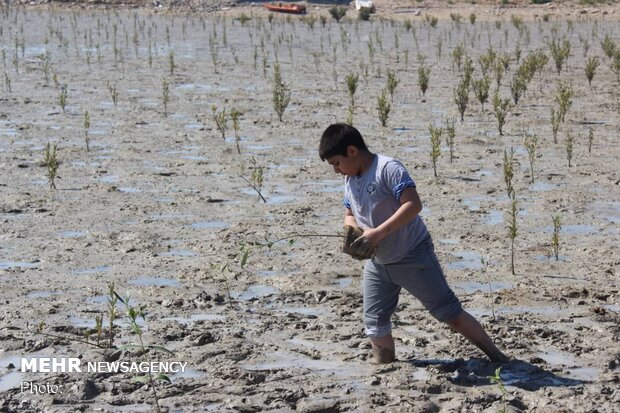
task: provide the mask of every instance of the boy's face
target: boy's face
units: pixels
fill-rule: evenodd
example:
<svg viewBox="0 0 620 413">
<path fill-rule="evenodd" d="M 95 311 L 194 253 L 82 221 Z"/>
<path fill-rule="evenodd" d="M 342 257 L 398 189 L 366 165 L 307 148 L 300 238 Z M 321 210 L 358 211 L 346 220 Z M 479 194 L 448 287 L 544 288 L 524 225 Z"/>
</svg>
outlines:
<svg viewBox="0 0 620 413">
<path fill-rule="evenodd" d="M 347 156 L 339 155 L 335 155 L 327 159 L 328 164 L 332 165 L 333 168 L 336 173 L 348 176 L 355 176 L 359 175 L 360 165 L 359 166 L 358 156 L 359 152 L 356 147 L 350 145 L 347 149 Z"/>
</svg>

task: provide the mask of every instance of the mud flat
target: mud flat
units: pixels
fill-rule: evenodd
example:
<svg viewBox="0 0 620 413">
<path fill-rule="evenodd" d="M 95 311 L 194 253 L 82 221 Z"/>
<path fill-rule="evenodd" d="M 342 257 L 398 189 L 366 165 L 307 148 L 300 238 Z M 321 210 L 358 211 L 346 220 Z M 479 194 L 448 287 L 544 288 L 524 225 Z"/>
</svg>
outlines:
<svg viewBox="0 0 620 413">
<path fill-rule="evenodd" d="M 0 290 L 4 309 L 0 317 L 0 404 L 3 411 L 155 411 L 152 387 L 132 380 L 133 373 L 21 373 L 20 357 L 79 357 L 84 361 L 184 361 L 188 367 L 155 387 L 163 411 L 226 411 L 427 411 L 618 411 L 619 317 L 618 266 L 620 262 L 619 81 L 601 47 L 606 35 L 619 42 L 618 24 L 611 14 L 587 13 L 565 18 L 512 18 L 509 10 L 470 23 L 468 15 L 431 22 L 432 9 L 419 15 L 399 13 L 397 21 L 384 20 L 334 22 L 268 15 L 248 6 L 246 23 L 231 14 L 169 15 L 142 10 L 100 10 L 2 9 L 1 38 L 3 62 L 0 101 Z M 264 244 L 297 233 L 337 234 L 342 225 L 341 180 L 317 156 L 317 143 L 326 124 L 347 119 L 346 74 L 360 74 L 353 121 L 366 137 L 372 150 L 402 159 L 412 173 L 426 209 L 422 212 L 449 280 L 467 308 L 480 319 L 500 346 L 517 359 L 500 370 L 507 394 L 488 381 L 497 368 L 468 343 L 431 318 L 413 298 L 403 295 L 394 321 L 398 361 L 388 366 L 372 366 L 362 325 L 361 264 L 341 254 L 337 237 L 300 238 L 294 243 Z M 453 92 L 462 77 L 453 62 L 454 49 L 461 44 L 474 63 L 474 80 L 482 77 L 479 57 L 492 49 L 510 57 L 498 93 L 510 99 L 510 82 L 528 54 L 540 48 L 550 59 L 510 111 L 500 137 L 490 101 L 482 108 L 472 90 L 463 123 L 459 121 Z M 505 211 L 509 208 L 502 167 L 503 151 L 515 147 L 514 185 L 519 209 L 515 275 L 511 275 Z M 139 341 L 119 300 L 110 350 L 109 284 L 146 317 L 136 319 L 145 345 L 162 346 L 175 353 L 116 349 Z M 429 124 L 443 126 L 447 117 L 457 118 L 453 161 L 444 142 L 435 179 L 430 158 Z M 559 79 L 572 84 L 572 102 L 554 144 L 550 116 Z M 273 72 L 277 61 L 292 98 L 280 123 L 272 107 Z M 388 68 L 398 79 L 386 128 L 377 117 L 377 98 L 385 87 Z M 212 118 L 212 109 L 239 112 L 239 154 L 230 120 L 223 140 Z M 57 144 L 59 165 L 55 191 L 50 189 L 43 160 L 47 143 Z M 547 44 L 554 37 L 571 45 L 567 63 L 558 75 Z M 539 136 L 532 184 L 523 135 Z M 559 258 L 549 256 L 553 216 L 561 215 Z M 59 386 L 62 392 L 36 394 L 20 389 L 21 382 Z M 417 80 L 421 63 L 431 68 L 429 89 L 423 98 Z M 585 78 L 585 56 L 601 59 L 590 88 Z M 262 201 L 245 180 L 263 167 Z M 567 166 L 566 133 L 575 138 L 571 167 Z M 84 111 L 90 113 L 89 152 L 85 140 Z M 166 117 L 163 101 L 164 79 L 170 87 Z M 63 86 L 67 92 L 64 111 L 59 102 Z M 590 152 L 587 137 L 591 127 L 594 137 Z M 496 85 L 491 71 L 491 97 Z"/>
</svg>

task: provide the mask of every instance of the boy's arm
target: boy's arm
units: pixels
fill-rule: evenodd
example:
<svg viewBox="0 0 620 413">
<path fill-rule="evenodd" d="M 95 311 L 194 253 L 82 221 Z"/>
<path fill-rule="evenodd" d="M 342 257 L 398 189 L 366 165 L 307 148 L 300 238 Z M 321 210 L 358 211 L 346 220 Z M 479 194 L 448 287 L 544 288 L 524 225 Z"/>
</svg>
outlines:
<svg viewBox="0 0 620 413">
<path fill-rule="evenodd" d="M 388 219 L 379 226 L 372 229 L 366 229 L 364 232 L 364 236 L 373 246 L 377 246 L 382 239 L 389 234 L 415 218 L 422 209 L 422 203 L 416 190 L 415 187 L 407 187 L 402 192 L 400 198 L 401 207 Z M 345 224 L 347 218 L 345 213 Z"/>
<path fill-rule="evenodd" d="M 356 221 L 353 215 L 351 210 L 349 208 L 345 208 L 344 223 L 345 226 L 349 225 L 350 226 L 356 227 L 358 226 Z"/>
</svg>

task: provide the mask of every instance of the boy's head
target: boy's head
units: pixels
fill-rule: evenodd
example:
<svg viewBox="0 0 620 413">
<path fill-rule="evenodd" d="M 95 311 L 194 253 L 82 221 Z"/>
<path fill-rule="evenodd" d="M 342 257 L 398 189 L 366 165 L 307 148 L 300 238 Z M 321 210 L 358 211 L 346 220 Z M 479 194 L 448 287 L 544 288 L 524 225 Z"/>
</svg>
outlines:
<svg viewBox="0 0 620 413">
<path fill-rule="evenodd" d="M 331 124 L 323 133 L 320 141 L 319 152 L 319 157 L 324 161 L 334 156 L 339 155 L 344 157 L 348 157 L 347 148 L 350 146 L 356 147 L 358 151 L 365 152 L 369 152 L 367 147 L 361 135 L 357 129 L 347 124 L 341 123 Z"/>
<path fill-rule="evenodd" d="M 348 124 L 338 123 L 329 126 L 324 132 L 321 138 L 319 149 L 319 157 L 333 166 L 335 172 L 341 174 L 349 176 L 359 176 L 362 172 L 364 163 L 369 157 L 370 153 L 359 131 Z"/>
</svg>

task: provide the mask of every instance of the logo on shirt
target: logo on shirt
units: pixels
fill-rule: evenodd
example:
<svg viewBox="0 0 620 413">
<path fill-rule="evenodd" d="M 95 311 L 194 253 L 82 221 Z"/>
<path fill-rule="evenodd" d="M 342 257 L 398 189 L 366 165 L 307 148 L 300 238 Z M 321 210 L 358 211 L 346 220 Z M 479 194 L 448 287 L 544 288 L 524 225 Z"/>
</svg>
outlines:
<svg viewBox="0 0 620 413">
<path fill-rule="evenodd" d="M 367 185 L 366 190 L 367 194 L 371 196 L 375 194 L 377 190 L 377 184 L 374 182 L 372 182 Z"/>
</svg>

